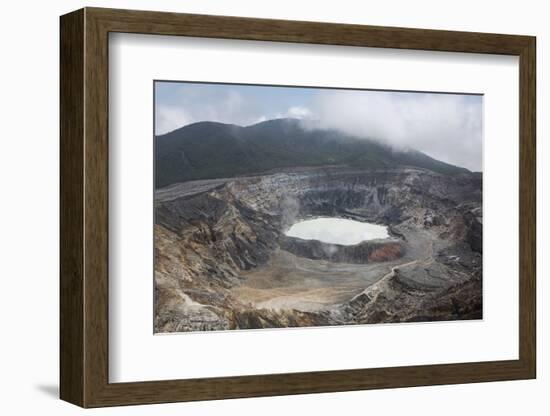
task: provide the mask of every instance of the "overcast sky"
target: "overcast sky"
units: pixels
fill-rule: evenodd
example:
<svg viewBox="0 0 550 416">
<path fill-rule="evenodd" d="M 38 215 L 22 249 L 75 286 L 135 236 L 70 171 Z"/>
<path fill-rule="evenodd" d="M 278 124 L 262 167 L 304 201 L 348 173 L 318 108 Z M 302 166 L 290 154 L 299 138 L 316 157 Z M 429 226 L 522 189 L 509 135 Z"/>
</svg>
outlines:
<svg viewBox="0 0 550 416">
<path fill-rule="evenodd" d="M 482 171 L 482 95 L 472 95 L 394 92 L 380 91 L 254 86 L 244 85 L 155 82 L 155 134 L 163 134 L 188 124 L 200 121 L 215 121 L 246 126 L 270 119 L 288 117 L 303 119 L 306 125 L 313 125 L 325 128 L 335 128 L 356 136 L 373 138 L 399 148 L 411 148 L 419 150 L 437 159 L 476 171 Z"/>
</svg>

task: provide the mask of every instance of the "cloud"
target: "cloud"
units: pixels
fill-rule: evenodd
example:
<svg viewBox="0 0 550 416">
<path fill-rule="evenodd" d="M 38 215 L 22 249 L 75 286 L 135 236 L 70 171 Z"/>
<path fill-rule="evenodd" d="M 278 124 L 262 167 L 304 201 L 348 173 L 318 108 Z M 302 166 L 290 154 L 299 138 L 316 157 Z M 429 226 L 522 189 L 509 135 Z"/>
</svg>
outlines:
<svg viewBox="0 0 550 416">
<path fill-rule="evenodd" d="M 399 148 L 412 148 L 423 152 L 437 159 L 478 171 L 482 169 L 482 96 L 475 96 L 448 94 L 408 93 L 365 91 L 358 92 L 323 90 L 316 96 L 311 111 L 321 128 L 334 128 L 355 136 L 372 138 Z"/>
<path fill-rule="evenodd" d="M 193 119 L 191 115 L 183 108 L 178 106 L 173 106 L 159 105 L 155 110 L 155 126 L 156 134 L 160 134 L 172 131 L 180 127 L 191 123 Z"/>
<path fill-rule="evenodd" d="M 245 126 L 276 118 L 295 118 L 303 120 L 305 126 L 337 129 L 357 137 L 375 139 L 398 148 L 412 148 L 423 152 L 437 159 L 477 171 L 482 170 L 482 96 L 473 95 L 393 92 L 388 91 L 342 90 L 249 86 L 220 84 L 160 83 L 157 88 L 157 98 L 155 114 L 156 134 L 162 134 L 191 123 L 202 121 L 214 121 Z"/>
<path fill-rule="evenodd" d="M 164 82 L 157 82 L 155 86 L 155 104 L 156 134 L 163 134 L 191 123 L 202 121 L 212 121 L 245 126 L 276 118 L 292 118 L 305 119 L 312 116 L 308 104 L 313 96 L 317 93 L 317 89 L 247 85 Z"/>
<path fill-rule="evenodd" d="M 291 106 L 285 113 L 281 114 L 279 118 L 286 118 L 307 119 L 311 118 L 314 116 L 310 109 L 307 108 L 303 106 Z"/>
<path fill-rule="evenodd" d="M 215 121 L 223 123 L 243 125 L 253 124 L 257 122 L 267 120 L 266 116 L 259 113 L 254 107 L 254 103 L 244 97 L 239 92 L 225 89 L 222 93 L 213 93 L 211 87 L 210 90 L 188 87 L 178 93 L 176 97 L 171 97 L 171 103 L 162 103 L 162 100 L 157 100 L 155 111 L 155 135 L 164 134 L 189 124 L 202 121 Z"/>
</svg>

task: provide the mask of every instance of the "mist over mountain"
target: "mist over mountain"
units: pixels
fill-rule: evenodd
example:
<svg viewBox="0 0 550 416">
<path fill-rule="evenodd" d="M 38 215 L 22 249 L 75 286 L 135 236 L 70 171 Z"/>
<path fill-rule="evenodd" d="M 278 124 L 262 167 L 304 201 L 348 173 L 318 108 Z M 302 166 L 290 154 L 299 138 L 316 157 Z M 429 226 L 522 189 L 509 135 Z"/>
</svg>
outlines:
<svg viewBox="0 0 550 416">
<path fill-rule="evenodd" d="M 245 127 L 215 122 L 199 122 L 185 126 L 155 138 L 155 180 L 157 188 L 180 182 L 192 180 L 252 175 L 276 169 L 303 167 L 338 166 L 365 169 L 376 169 L 408 166 L 427 169 L 437 173 L 450 174 L 469 172 L 467 169 L 449 164 L 435 159 L 419 151 L 393 148 L 372 138 L 359 138 L 334 129 L 304 128 L 300 120 L 287 118 L 270 120 Z"/>
</svg>

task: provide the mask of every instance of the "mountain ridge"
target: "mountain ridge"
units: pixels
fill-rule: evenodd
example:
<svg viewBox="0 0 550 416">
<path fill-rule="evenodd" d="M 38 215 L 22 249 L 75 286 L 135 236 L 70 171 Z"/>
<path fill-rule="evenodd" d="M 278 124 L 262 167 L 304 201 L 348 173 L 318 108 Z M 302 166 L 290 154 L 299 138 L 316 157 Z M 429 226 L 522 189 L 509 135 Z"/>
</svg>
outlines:
<svg viewBox="0 0 550 416">
<path fill-rule="evenodd" d="M 398 150 L 368 137 L 360 138 L 332 129 L 309 128 L 303 126 L 301 120 L 289 118 L 267 120 L 247 126 L 209 121 L 193 123 L 155 137 L 155 184 L 157 188 L 191 180 L 220 178 L 255 174 L 278 168 L 316 167 L 329 165 L 367 169 L 390 168 L 404 166 L 423 168 L 437 173 L 446 174 L 469 173 L 467 169 L 437 160 L 417 150 Z"/>
</svg>

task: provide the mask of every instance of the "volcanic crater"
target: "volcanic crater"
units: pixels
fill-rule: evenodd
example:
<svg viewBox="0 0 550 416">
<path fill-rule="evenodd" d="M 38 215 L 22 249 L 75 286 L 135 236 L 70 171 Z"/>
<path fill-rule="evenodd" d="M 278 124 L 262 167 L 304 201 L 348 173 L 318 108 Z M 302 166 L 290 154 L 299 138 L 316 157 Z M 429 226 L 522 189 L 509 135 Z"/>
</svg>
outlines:
<svg viewBox="0 0 550 416">
<path fill-rule="evenodd" d="M 191 180 L 158 188 L 155 193 L 155 332 L 163 332 L 294 327 L 467 319 L 480 319 L 482 315 L 482 235 L 481 174 L 468 172 L 445 174 L 421 168 L 404 166 L 366 170 L 345 166 L 326 166 L 274 170 L 260 174 L 227 178 Z M 351 244 L 340 244 L 285 235 L 291 226 L 301 221 L 319 218 L 344 219 L 386 227 L 388 235 L 383 238 L 368 239 Z"/>
</svg>

